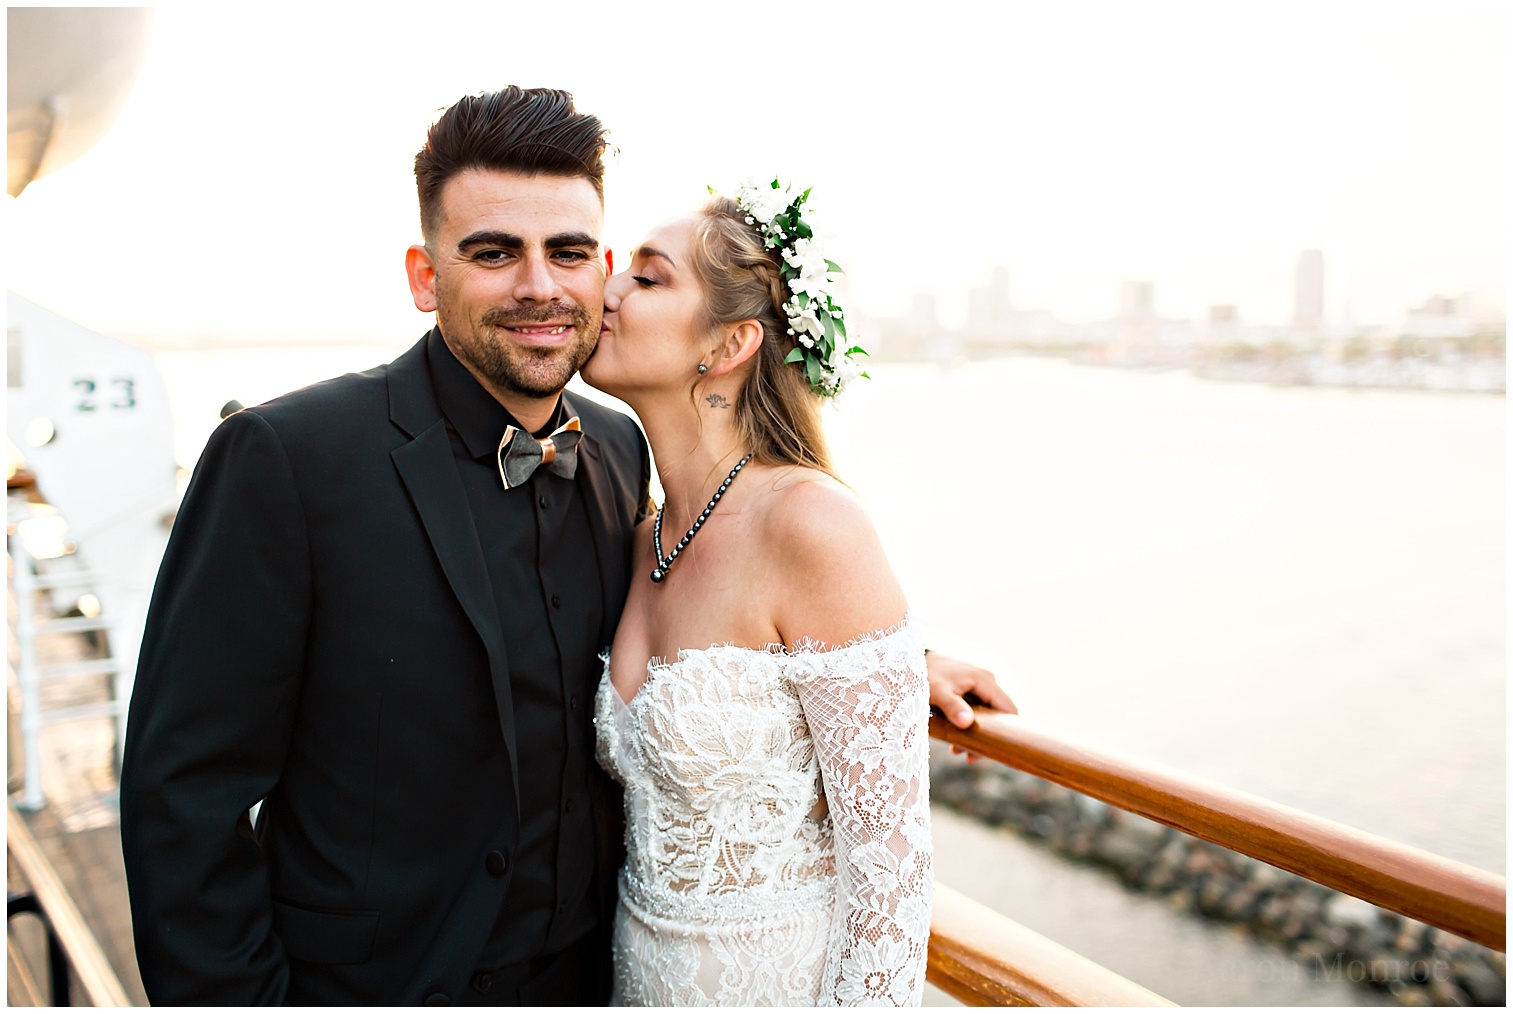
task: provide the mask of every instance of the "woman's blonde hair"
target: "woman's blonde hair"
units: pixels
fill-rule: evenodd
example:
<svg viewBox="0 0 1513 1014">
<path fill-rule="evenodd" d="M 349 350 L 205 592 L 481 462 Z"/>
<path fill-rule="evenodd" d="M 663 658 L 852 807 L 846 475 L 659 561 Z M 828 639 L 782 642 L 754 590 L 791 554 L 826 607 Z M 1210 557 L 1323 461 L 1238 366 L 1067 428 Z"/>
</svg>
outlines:
<svg viewBox="0 0 1513 1014">
<path fill-rule="evenodd" d="M 703 207 L 693 227 L 690 260 L 703 288 L 706 323 L 710 330 L 751 318 L 761 323 L 764 334 L 750 374 L 735 403 L 737 427 L 755 461 L 771 465 L 802 465 L 835 475 L 820 419 L 821 395 L 814 392 L 800 367 L 782 361 L 794 345 L 782 307 L 790 298 L 781 274 L 777 251 L 765 249 L 760 233 L 745 222 L 746 215 L 730 197 L 714 196 Z"/>
</svg>

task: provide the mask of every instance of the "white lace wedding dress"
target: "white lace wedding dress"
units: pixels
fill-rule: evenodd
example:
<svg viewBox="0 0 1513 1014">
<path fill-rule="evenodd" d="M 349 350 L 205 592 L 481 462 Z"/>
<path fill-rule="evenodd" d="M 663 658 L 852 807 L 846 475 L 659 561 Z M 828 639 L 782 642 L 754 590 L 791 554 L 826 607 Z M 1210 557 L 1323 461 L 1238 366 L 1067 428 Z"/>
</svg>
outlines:
<svg viewBox="0 0 1513 1014">
<path fill-rule="evenodd" d="M 599 760 L 626 789 L 628 857 L 620 881 L 614 936 L 616 1003 L 632 1005 L 918 1005 L 923 992 L 933 879 L 928 802 L 927 678 L 919 636 L 908 622 L 832 650 L 814 646 L 791 652 L 724 646 L 680 652 L 676 661 L 651 663 L 643 689 L 626 705 L 610 682 L 608 660 L 594 707 Z"/>
</svg>

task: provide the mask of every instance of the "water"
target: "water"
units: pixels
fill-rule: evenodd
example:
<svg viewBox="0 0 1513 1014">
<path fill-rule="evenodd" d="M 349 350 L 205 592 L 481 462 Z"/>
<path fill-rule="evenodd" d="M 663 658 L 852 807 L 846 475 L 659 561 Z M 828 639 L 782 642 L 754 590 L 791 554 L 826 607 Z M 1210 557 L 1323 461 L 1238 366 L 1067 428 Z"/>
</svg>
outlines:
<svg viewBox="0 0 1513 1014">
<path fill-rule="evenodd" d="M 1505 400 L 1490 396 L 1294 388 L 1202 381 L 1183 374 L 1099 369 L 1032 357 L 952 365 L 876 364 L 827 420 L 842 473 L 870 503 L 932 645 L 989 666 L 1003 678 L 1024 712 L 1079 736 L 1497 872 L 1504 871 Z M 1096 872 L 1079 868 L 944 813 L 938 819 L 940 879 L 1157 991 L 1186 1003 L 1336 1003 L 1369 1000 L 1369 995 L 1306 975 L 1272 949 L 1128 893 Z M 251 404 L 293 387 L 389 359 L 400 349 L 372 347 L 159 354 L 176 410 L 181 461 L 193 461 L 229 397 Z"/>
<path fill-rule="evenodd" d="M 1205 921 L 1172 910 L 1165 900 L 1127 890 L 1113 878 L 1055 856 L 1003 829 L 988 827 L 948 810 L 936 809 L 932 819 L 938 882 L 1007 914 L 1030 929 L 1180 1005 L 1315 1006 L 1383 1005 L 1392 1002 L 1387 994 L 1359 988 L 1325 964 L 1293 958 L 1278 945 L 1260 942 L 1239 928 Z M 929 1000 L 950 1002 L 944 994 L 933 990 Z"/>
<path fill-rule="evenodd" d="M 989 665 L 1006 680 L 1023 712 L 1083 737 L 1498 872 L 1504 870 L 1505 402 L 1499 397 L 1410 392 L 1272 388 L 1018 358 L 951 367 L 884 366 L 873 384 L 859 384 L 833 425 L 847 475 L 874 505 L 932 644 Z"/>
</svg>

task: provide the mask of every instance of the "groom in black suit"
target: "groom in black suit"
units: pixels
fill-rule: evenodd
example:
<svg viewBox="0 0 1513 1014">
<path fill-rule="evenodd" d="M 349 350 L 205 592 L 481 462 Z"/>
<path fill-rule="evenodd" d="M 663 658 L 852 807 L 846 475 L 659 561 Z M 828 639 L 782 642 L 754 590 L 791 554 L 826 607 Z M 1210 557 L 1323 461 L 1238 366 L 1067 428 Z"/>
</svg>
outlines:
<svg viewBox="0 0 1513 1014">
<path fill-rule="evenodd" d="M 438 327 L 390 365 L 317 385 L 231 417 L 211 437 L 186 497 L 154 593 L 131 709 L 122 778 L 122 828 L 140 967 L 153 1003 L 603 1003 L 607 993 L 603 929 L 613 894 L 621 821 L 618 796 L 593 761 L 592 698 L 625 595 L 632 530 L 648 503 L 649 452 L 632 420 L 561 390 L 598 341 L 605 264 L 600 241 L 603 128 L 560 91 L 512 89 L 462 100 L 439 118 L 416 162 L 425 242 L 407 258 L 417 307 L 437 314 Z M 246 814 L 261 799 L 255 834 Z"/>
<path fill-rule="evenodd" d="M 139 963 L 150 1000 L 159 1004 L 602 1004 L 608 998 L 608 938 L 623 824 L 619 794 L 593 761 L 592 699 L 628 587 L 633 528 L 647 511 L 650 468 L 646 443 L 632 420 L 562 390 L 598 341 L 606 258 L 601 248 L 603 127 L 558 90 L 513 88 L 461 100 L 438 119 L 415 162 L 424 241 L 406 260 L 416 307 L 436 315 L 437 327 L 390 365 L 325 382 L 229 417 L 210 439 L 186 495 L 154 591 L 131 706 L 121 783 L 122 833 Z M 931 675 L 935 701 L 961 726 L 972 720 L 959 695 L 967 690 L 1011 707 L 986 672 L 958 664 L 948 676 Z"/>
</svg>

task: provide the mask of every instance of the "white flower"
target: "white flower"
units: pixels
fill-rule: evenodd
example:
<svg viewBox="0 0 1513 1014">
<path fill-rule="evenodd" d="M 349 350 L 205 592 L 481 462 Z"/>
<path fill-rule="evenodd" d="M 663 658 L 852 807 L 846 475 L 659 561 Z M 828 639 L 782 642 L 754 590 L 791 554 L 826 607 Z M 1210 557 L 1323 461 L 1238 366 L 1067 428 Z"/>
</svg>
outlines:
<svg viewBox="0 0 1513 1014">
<path fill-rule="evenodd" d="M 816 275 L 809 273 L 805 273 L 796 278 L 789 279 L 788 283 L 791 291 L 795 294 L 802 292 L 806 293 L 815 299 L 828 295 L 829 280 L 822 274 Z"/>
<path fill-rule="evenodd" d="M 787 285 L 793 298 L 782 308 L 789 320 L 787 332 L 804 351 L 802 361 L 792 364 L 816 379 L 811 383 L 816 392 L 827 397 L 835 395 L 863 370 L 844 350 L 853 346 L 839 331 L 844 314 L 833 298 L 832 269 L 816 239 L 791 236 L 791 231 L 774 220 L 789 209 L 801 194 L 791 186 L 772 181 L 748 179 L 737 188 L 735 199 L 748 225 L 758 225 L 766 249 L 780 250 Z M 809 227 L 796 210 L 791 224 L 797 231 L 809 231 Z M 832 323 L 836 331 L 827 339 L 825 323 Z M 813 210 L 806 200 L 802 212 Z"/>
<path fill-rule="evenodd" d="M 811 239 L 799 238 L 791 246 L 783 251 L 783 258 L 791 266 L 799 270 L 802 275 L 809 275 L 823 278 L 827 275 L 829 267 L 820 244 Z"/>
<path fill-rule="evenodd" d="M 793 198 L 790 186 L 775 189 L 770 186 L 747 184 L 738 191 L 737 200 L 738 204 L 760 223 L 765 226 L 772 221 L 773 217 L 787 209 Z"/>
<path fill-rule="evenodd" d="M 793 300 L 784 306 L 784 310 L 788 315 L 788 321 L 791 327 L 802 336 L 806 334 L 817 340 L 824 336 L 824 328 L 817 315 L 818 307 L 812 301 L 802 308 L 798 307 Z M 813 347 L 813 342 L 806 343 L 806 347 Z"/>
</svg>

